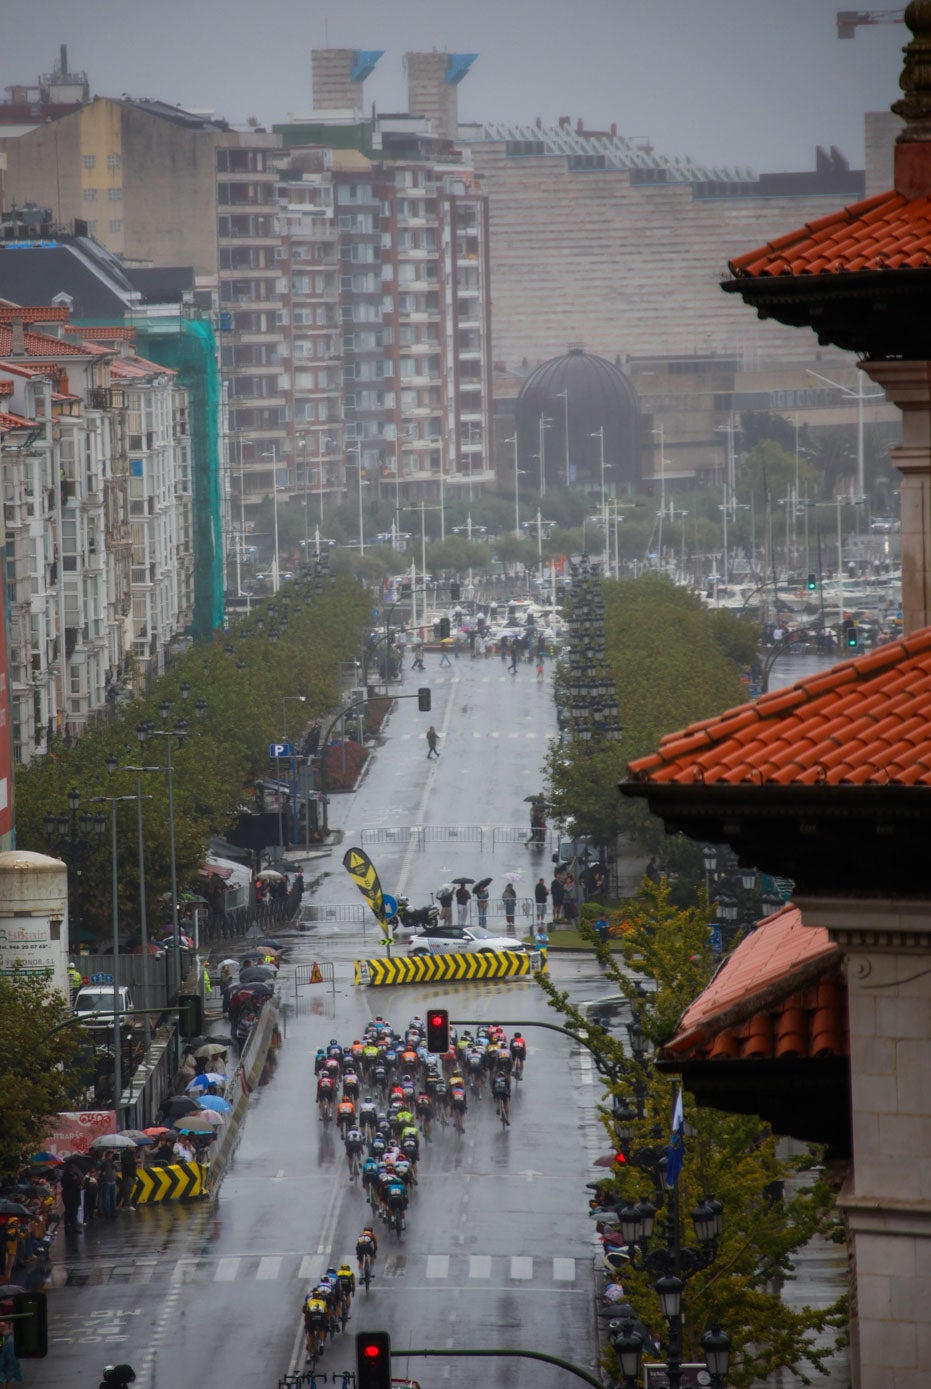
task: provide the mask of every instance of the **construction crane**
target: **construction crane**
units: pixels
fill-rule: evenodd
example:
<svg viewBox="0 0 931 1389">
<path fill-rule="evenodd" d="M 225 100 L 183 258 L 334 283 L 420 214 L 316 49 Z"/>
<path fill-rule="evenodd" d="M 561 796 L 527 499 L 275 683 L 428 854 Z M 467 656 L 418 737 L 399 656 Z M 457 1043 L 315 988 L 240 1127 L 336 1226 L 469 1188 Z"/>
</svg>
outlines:
<svg viewBox="0 0 931 1389">
<path fill-rule="evenodd" d="M 854 39 L 857 27 L 891 23 L 904 23 L 904 9 L 893 10 L 860 12 L 852 11 L 837 12 L 836 16 L 837 26 L 837 38 L 842 39 Z"/>
</svg>

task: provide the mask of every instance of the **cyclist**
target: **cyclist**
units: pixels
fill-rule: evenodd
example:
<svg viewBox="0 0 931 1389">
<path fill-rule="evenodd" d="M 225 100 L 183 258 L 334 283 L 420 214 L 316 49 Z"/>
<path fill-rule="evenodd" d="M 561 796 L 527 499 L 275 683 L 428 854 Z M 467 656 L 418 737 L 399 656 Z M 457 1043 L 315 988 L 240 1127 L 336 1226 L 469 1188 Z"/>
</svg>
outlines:
<svg viewBox="0 0 931 1389">
<path fill-rule="evenodd" d="M 467 1111 L 466 1093 L 464 1088 L 461 1084 L 456 1086 L 451 1085 L 449 1093 L 449 1106 L 452 1112 L 454 1124 L 459 1132 L 463 1132 L 464 1118 Z"/>
<path fill-rule="evenodd" d="M 314 1072 L 318 1077 L 324 1066 L 326 1059 L 326 1053 L 323 1048 L 319 1048 L 316 1053 L 314 1065 Z"/>
<path fill-rule="evenodd" d="M 429 1093 L 422 1091 L 417 1097 L 415 1104 L 416 1116 L 423 1131 L 425 1140 L 430 1143 L 433 1117 L 433 1101 Z"/>
<path fill-rule="evenodd" d="M 354 1179 L 356 1174 L 361 1169 L 361 1161 L 364 1148 L 364 1140 L 362 1131 L 354 1127 L 348 1130 L 345 1137 L 345 1146 L 350 1177 L 350 1181 Z"/>
<path fill-rule="evenodd" d="M 348 1129 L 356 1127 L 356 1115 L 355 1106 L 352 1100 L 343 1097 L 336 1106 L 338 1128 L 344 1140 Z"/>
<path fill-rule="evenodd" d="M 516 1032 L 510 1043 L 509 1050 L 514 1063 L 514 1073 L 515 1079 L 521 1079 L 523 1072 L 524 1064 L 526 1057 L 526 1044 L 520 1032 Z"/>
<path fill-rule="evenodd" d="M 334 1058 L 341 1064 L 343 1054 L 343 1050 L 340 1044 L 336 1038 L 331 1038 L 327 1048 L 327 1058 Z"/>
<path fill-rule="evenodd" d="M 397 1175 L 392 1174 L 386 1183 L 384 1193 L 385 1197 L 386 1217 L 390 1223 L 394 1223 L 396 1228 L 399 1232 L 404 1229 L 405 1219 L 405 1214 L 408 1204 L 408 1194 L 406 1185 Z"/>
<path fill-rule="evenodd" d="M 373 1264 L 377 1256 L 378 1245 L 376 1236 L 372 1226 L 366 1225 L 356 1243 L 356 1256 L 361 1271 L 364 1257 L 368 1256 Z"/>
<path fill-rule="evenodd" d="M 345 1311 L 344 1322 L 349 1319 L 349 1311 L 356 1284 L 355 1276 L 348 1263 L 345 1259 L 337 1270 L 337 1275 L 342 1288 L 343 1296 L 343 1304 Z"/>
<path fill-rule="evenodd" d="M 509 1106 L 511 1090 L 509 1075 L 499 1070 L 496 1074 L 493 1081 L 493 1093 L 496 1105 L 496 1111 L 505 1126 L 510 1126 L 509 1111 Z"/>
<path fill-rule="evenodd" d="M 351 1070 L 344 1073 L 342 1085 L 342 1092 L 343 1098 L 358 1102 L 360 1088 L 358 1075 Z"/>
<path fill-rule="evenodd" d="M 331 1077 L 324 1073 L 319 1076 L 317 1087 L 317 1103 L 321 1119 L 328 1121 L 331 1117 L 334 1094 L 334 1085 Z"/>
<path fill-rule="evenodd" d="M 365 1097 L 360 1104 L 358 1117 L 360 1126 L 364 1132 L 374 1134 L 377 1116 L 377 1107 L 375 1101 L 369 1097 Z"/>
<path fill-rule="evenodd" d="M 305 1299 L 303 1311 L 308 1359 L 323 1348 L 329 1324 L 329 1310 L 326 1301 L 318 1295 L 316 1287 Z"/>
</svg>

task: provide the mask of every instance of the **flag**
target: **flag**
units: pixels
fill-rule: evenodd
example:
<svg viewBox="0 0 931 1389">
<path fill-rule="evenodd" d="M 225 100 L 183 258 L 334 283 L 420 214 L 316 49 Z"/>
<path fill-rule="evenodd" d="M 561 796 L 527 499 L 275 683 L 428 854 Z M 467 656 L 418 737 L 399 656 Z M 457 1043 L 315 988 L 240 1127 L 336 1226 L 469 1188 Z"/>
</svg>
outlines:
<svg viewBox="0 0 931 1389">
<path fill-rule="evenodd" d="M 382 888 L 376 871 L 370 860 L 363 850 L 353 847 L 348 850 L 343 859 L 343 864 L 373 912 L 378 922 L 384 923 L 385 917 Z"/>
<path fill-rule="evenodd" d="M 665 1174 L 665 1185 L 670 1188 L 675 1185 L 682 1168 L 684 1156 L 684 1125 L 683 1094 L 680 1086 L 678 1092 L 673 1113 L 671 1137 L 667 1151 L 667 1160 Z"/>
</svg>

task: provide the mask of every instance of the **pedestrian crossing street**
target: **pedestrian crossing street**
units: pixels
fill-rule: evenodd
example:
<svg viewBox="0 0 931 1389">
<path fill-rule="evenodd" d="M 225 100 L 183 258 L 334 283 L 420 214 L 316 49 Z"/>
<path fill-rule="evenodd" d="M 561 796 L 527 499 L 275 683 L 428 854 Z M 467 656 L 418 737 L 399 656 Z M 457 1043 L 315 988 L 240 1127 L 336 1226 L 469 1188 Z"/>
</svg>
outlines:
<svg viewBox="0 0 931 1389">
<path fill-rule="evenodd" d="M 322 1255 L 290 1253 L 182 1259 L 176 1261 L 140 1258 L 118 1262 L 95 1261 L 92 1273 L 84 1265 L 57 1266 L 52 1281 L 61 1286 L 84 1286 L 88 1283 L 122 1285 L 285 1282 L 300 1286 L 316 1282 L 332 1260 Z M 584 1277 L 590 1261 L 568 1257 L 537 1257 L 526 1255 L 410 1254 L 387 1249 L 382 1239 L 376 1266 L 377 1282 L 382 1283 L 403 1279 L 406 1285 L 427 1286 L 445 1282 L 479 1288 L 484 1284 L 496 1288 L 523 1284 L 568 1288 Z"/>
</svg>

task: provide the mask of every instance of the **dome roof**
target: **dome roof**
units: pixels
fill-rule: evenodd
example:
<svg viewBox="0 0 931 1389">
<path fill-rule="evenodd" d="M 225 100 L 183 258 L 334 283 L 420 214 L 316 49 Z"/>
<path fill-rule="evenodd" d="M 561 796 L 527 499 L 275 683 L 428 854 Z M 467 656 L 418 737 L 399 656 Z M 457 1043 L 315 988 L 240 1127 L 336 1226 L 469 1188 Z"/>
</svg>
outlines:
<svg viewBox="0 0 931 1389">
<path fill-rule="evenodd" d="M 576 485 L 600 486 L 601 454 L 600 430 L 604 430 L 604 458 L 609 485 L 640 478 L 640 409 L 637 394 L 628 377 L 613 363 L 574 346 L 566 355 L 551 359 L 535 369 L 524 382 L 515 405 L 519 459 L 528 470 L 541 467 L 539 461 L 542 417 L 546 478 L 551 486 L 566 486 L 566 427 L 568 419 L 568 450 L 569 482 Z"/>
</svg>

